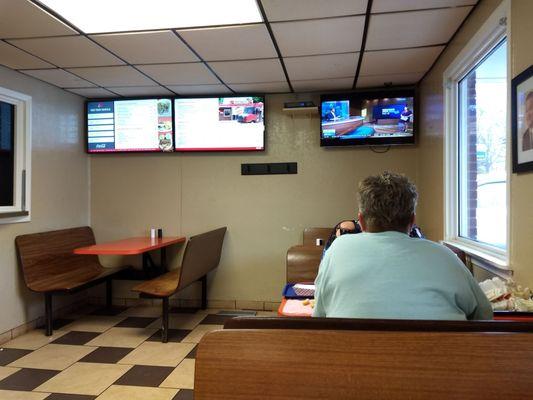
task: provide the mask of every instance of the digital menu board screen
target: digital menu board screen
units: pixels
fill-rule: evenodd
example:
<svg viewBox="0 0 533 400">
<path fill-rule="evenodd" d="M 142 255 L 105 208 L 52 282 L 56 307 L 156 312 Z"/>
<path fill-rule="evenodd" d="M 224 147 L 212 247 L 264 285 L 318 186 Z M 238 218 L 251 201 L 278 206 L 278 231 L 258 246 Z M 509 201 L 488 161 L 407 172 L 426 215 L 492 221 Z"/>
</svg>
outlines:
<svg viewBox="0 0 533 400">
<path fill-rule="evenodd" d="M 169 98 L 157 99 L 114 100 L 106 101 L 87 101 L 87 149 L 89 153 L 112 152 L 170 152 L 174 150 L 173 135 L 172 102 Z"/>
<path fill-rule="evenodd" d="M 176 151 L 259 151 L 264 150 L 265 125 L 264 120 L 264 96 L 237 96 L 233 97 L 191 98 L 176 98 L 174 103 L 175 115 L 175 129 Z"/>
</svg>

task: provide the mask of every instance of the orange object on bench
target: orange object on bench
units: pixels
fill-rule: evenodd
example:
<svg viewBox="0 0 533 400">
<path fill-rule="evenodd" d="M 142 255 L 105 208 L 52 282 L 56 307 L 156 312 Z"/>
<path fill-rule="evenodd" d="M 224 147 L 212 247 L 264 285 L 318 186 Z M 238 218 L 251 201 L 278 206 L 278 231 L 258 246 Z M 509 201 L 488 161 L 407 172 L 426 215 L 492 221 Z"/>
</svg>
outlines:
<svg viewBox="0 0 533 400">
<path fill-rule="evenodd" d="M 303 305 L 303 300 L 295 299 L 289 299 L 283 298 L 280 305 L 278 309 L 278 316 L 295 317 L 312 317 L 313 308 L 309 305 Z"/>
</svg>

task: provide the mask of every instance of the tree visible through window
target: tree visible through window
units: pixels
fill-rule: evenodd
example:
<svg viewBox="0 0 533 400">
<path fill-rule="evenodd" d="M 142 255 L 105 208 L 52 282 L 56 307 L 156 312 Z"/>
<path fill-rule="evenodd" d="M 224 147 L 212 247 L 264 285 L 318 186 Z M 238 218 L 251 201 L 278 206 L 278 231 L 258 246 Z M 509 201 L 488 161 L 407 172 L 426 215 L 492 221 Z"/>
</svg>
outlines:
<svg viewBox="0 0 533 400">
<path fill-rule="evenodd" d="M 459 180 L 458 184 L 459 194 L 459 236 L 505 249 L 507 245 L 507 208 L 506 189 L 507 185 L 506 158 L 507 88 L 507 41 L 503 40 L 471 70 L 458 82 L 459 130 Z"/>
</svg>

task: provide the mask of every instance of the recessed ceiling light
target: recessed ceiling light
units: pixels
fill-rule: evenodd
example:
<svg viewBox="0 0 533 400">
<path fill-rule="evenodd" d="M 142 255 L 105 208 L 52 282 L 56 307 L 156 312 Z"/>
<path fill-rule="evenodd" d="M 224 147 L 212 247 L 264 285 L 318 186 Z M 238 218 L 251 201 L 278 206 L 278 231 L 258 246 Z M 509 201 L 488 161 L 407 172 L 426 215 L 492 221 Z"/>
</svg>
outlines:
<svg viewBox="0 0 533 400">
<path fill-rule="evenodd" d="M 262 18 L 255 0 L 233 0 L 229 1 L 217 0 L 160 0 L 154 1 L 136 0 L 37 0 L 86 33 L 116 32 L 159 29 L 238 24 L 262 22 Z"/>
</svg>

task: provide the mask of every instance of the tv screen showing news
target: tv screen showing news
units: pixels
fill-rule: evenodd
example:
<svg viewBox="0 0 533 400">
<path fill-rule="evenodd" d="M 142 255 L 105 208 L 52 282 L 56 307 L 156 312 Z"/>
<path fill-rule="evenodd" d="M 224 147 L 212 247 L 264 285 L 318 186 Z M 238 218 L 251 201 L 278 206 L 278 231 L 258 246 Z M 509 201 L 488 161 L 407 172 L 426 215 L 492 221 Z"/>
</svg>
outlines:
<svg viewBox="0 0 533 400">
<path fill-rule="evenodd" d="M 259 151 L 264 150 L 265 127 L 264 120 L 264 96 L 235 96 L 233 97 L 192 98 L 179 98 L 174 100 L 175 126 L 175 151 Z"/>
<path fill-rule="evenodd" d="M 415 100 L 414 89 L 395 90 L 391 89 L 386 91 L 378 91 L 358 92 L 343 94 L 325 95 L 321 96 L 321 146 L 352 146 L 363 145 L 368 146 L 410 144 L 414 143 L 416 119 Z"/>
<path fill-rule="evenodd" d="M 172 100 L 167 98 L 143 99 L 92 101 L 87 102 L 87 149 L 88 153 L 119 152 L 170 152 L 174 150 L 173 141 Z"/>
</svg>

